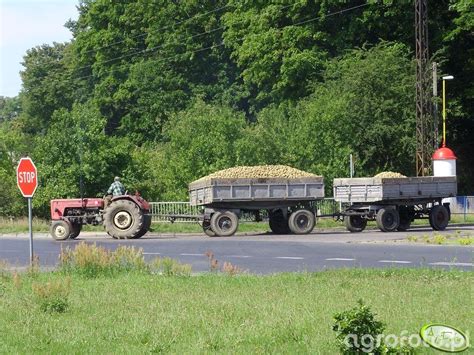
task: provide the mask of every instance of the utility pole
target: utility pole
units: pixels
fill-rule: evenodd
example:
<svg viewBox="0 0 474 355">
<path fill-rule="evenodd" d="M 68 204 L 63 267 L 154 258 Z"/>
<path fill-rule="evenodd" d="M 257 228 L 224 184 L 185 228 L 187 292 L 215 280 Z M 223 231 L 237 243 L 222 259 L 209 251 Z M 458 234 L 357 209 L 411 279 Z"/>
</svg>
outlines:
<svg viewBox="0 0 474 355">
<path fill-rule="evenodd" d="M 431 156 L 433 152 L 434 142 L 432 111 L 432 103 L 430 95 L 430 82 L 428 74 L 429 55 L 428 40 L 428 13 L 427 0 L 415 0 L 415 20 L 416 54 L 416 170 L 417 176 L 421 176 L 430 175 L 431 169 Z"/>
</svg>

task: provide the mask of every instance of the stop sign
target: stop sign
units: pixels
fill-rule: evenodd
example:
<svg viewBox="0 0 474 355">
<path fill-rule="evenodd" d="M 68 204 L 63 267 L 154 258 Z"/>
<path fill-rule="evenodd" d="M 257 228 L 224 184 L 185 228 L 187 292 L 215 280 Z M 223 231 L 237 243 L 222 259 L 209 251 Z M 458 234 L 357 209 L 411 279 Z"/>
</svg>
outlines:
<svg viewBox="0 0 474 355">
<path fill-rule="evenodd" d="M 32 197 L 36 189 L 38 184 L 37 175 L 37 171 L 36 167 L 33 162 L 29 157 L 21 158 L 19 163 L 17 167 L 17 184 L 21 192 L 24 197 Z"/>
</svg>

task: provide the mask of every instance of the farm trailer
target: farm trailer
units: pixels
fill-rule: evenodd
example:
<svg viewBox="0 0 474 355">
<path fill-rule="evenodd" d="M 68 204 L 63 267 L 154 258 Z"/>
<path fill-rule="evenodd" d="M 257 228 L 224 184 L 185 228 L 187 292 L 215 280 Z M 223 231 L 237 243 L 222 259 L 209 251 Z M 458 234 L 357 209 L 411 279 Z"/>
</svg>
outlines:
<svg viewBox="0 0 474 355">
<path fill-rule="evenodd" d="M 444 230 L 448 225 L 450 218 L 450 210 L 449 203 L 442 203 L 443 198 L 457 196 L 457 181 L 455 176 L 447 177 L 418 177 L 396 178 L 342 178 L 334 179 L 333 188 L 335 201 L 351 204 L 342 212 L 347 230 L 354 232 L 359 232 L 364 230 L 369 220 L 375 220 L 379 229 L 384 232 L 399 231 L 404 231 L 410 228 L 411 223 L 416 219 L 429 219 L 430 226 L 435 230 Z"/>
<path fill-rule="evenodd" d="M 315 200 L 324 199 L 324 181 L 322 177 L 306 177 L 302 178 L 259 178 L 255 179 L 239 178 L 228 179 L 220 178 L 211 178 L 189 184 L 189 193 L 190 205 L 202 207 L 202 213 L 198 215 L 167 215 L 172 220 L 176 218 L 189 218 L 199 220 L 202 224 L 203 232 L 210 236 L 231 236 L 237 231 L 240 217 L 243 212 L 250 212 L 255 214 L 257 221 L 260 210 L 267 210 L 269 217 L 269 225 L 272 231 L 277 234 L 284 234 L 292 232 L 296 234 L 303 234 L 310 233 L 316 224 L 316 212 L 312 204 Z"/>
</svg>

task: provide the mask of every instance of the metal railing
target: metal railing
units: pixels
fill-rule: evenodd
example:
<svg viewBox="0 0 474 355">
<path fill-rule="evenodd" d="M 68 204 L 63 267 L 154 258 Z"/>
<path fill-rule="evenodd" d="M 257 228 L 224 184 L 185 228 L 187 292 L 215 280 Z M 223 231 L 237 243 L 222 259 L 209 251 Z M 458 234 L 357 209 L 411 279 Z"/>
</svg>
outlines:
<svg viewBox="0 0 474 355">
<path fill-rule="evenodd" d="M 443 202 L 449 202 L 450 206 L 451 214 L 464 217 L 463 218 L 466 222 L 468 215 L 474 215 L 474 196 L 456 196 L 458 197 L 447 198 L 443 199 Z"/>
<path fill-rule="evenodd" d="M 166 215 L 197 215 L 201 213 L 201 208 L 194 206 L 190 206 L 189 202 L 150 202 L 152 218 L 152 222 L 170 222 L 169 218 L 166 217 Z M 196 222 L 190 219 L 178 218 L 174 221 L 179 222 Z"/>
</svg>

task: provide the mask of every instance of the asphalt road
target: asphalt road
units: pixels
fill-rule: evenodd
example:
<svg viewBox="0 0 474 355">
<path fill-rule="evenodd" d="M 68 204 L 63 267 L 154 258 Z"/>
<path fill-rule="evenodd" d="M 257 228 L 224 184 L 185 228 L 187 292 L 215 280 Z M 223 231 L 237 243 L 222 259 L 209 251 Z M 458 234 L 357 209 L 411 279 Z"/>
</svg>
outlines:
<svg viewBox="0 0 474 355">
<path fill-rule="evenodd" d="M 330 268 L 353 267 L 373 268 L 408 267 L 457 268 L 472 271 L 474 247 L 449 245 L 431 245 L 409 242 L 405 239 L 409 236 L 418 236 L 433 235 L 433 230 L 426 228 L 418 228 L 407 232 L 385 233 L 367 230 L 361 233 L 350 233 L 339 230 L 316 231 L 312 234 L 303 236 L 262 234 L 252 235 L 238 235 L 226 238 L 212 238 L 202 235 L 148 234 L 140 240 L 115 240 L 102 233 L 84 233 L 76 240 L 61 242 L 56 242 L 46 234 L 35 234 L 34 239 L 35 252 L 39 257 L 42 266 L 49 267 L 57 265 L 58 257 L 61 247 L 73 247 L 81 242 L 94 243 L 113 250 L 121 244 L 143 248 L 146 259 L 157 257 L 171 257 L 192 265 L 195 272 L 210 270 L 205 252 L 211 251 L 220 262 L 228 261 L 249 272 L 263 274 L 278 272 L 305 271 L 316 271 Z M 0 235 L 0 260 L 4 260 L 14 267 L 23 267 L 28 265 L 29 251 L 29 241 L 27 235 Z M 453 234 L 459 231 L 465 235 L 474 236 L 474 226 L 448 228 L 443 234 Z"/>
</svg>

